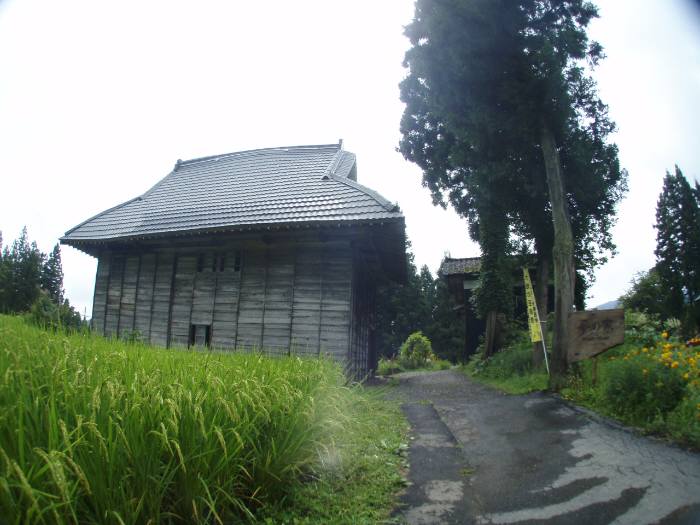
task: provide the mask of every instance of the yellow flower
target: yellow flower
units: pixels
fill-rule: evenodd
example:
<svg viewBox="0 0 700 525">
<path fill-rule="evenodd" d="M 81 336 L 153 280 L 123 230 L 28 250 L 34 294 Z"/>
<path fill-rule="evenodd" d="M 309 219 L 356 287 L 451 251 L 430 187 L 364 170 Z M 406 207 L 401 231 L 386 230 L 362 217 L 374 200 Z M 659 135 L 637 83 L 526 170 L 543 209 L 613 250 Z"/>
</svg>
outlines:
<svg viewBox="0 0 700 525">
<path fill-rule="evenodd" d="M 644 353 L 648 353 L 648 348 L 644 347 L 642 349 L 643 354 Z"/>
<path fill-rule="evenodd" d="M 662 332 L 661 337 L 664 339 L 668 339 L 669 335 L 667 331 L 663 331 L 665 332 Z"/>
<path fill-rule="evenodd" d="M 673 361 L 671 365 L 671 368 L 678 368 L 679 364 L 677 361 Z"/>
</svg>

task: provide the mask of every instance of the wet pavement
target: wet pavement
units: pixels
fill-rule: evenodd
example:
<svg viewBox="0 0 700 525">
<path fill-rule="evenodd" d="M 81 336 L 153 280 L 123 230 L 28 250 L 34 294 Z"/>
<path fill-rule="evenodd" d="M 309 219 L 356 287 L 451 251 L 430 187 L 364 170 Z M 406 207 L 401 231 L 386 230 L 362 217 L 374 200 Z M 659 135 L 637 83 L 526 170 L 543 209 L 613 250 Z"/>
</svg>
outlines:
<svg viewBox="0 0 700 525">
<path fill-rule="evenodd" d="M 401 400 L 404 411 L 412 426 L 412 439 L 409 452 L 411 485 L 403 496 L 395 517 L 408 524 L 632 524 L 700 524 L 700 455 L 641 435 L 574 409 L 559 399 L 545 394 L 507 395 L 472 381 L 458 371 L 405 373 L 394 376 L 399 383 L 388 395 Z"/>
</svg>

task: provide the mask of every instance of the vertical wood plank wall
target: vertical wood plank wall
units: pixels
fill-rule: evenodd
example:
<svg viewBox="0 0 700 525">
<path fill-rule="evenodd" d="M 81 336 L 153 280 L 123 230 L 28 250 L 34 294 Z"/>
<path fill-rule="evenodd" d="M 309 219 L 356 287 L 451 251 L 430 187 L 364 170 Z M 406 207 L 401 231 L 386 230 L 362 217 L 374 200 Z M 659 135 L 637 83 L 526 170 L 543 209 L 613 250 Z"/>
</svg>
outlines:
<svg viewBox="0 0 700 525">
<path fill-rule="evenodd" d="M 353 253 L 349 242 L 328 242 L 306 245 L 277 245 L 218 253 L 224 260 L 222 272 L 212 252 L 146 252 L 139 254 L 101 253 L 98 262 L 93 309 L 93 325 L 96 331 L 107 336 L 122 337 L 138 332 L 144 340 L 156 345 L 177 347 L 188 346 L 191 324 L 211 326 L 211 345 L 216 348 L 250 351 L 256 349 L 275 354 L 329 355 L 344 365 L 349 373 L 356 376 L 366 374 L 368 365 L 370 322 L 367 301 L 369 297 L 368 279 L 353 261 Z M 242 264 L 237 272 L 234 267 L 237 253 Z"/>
</svg>

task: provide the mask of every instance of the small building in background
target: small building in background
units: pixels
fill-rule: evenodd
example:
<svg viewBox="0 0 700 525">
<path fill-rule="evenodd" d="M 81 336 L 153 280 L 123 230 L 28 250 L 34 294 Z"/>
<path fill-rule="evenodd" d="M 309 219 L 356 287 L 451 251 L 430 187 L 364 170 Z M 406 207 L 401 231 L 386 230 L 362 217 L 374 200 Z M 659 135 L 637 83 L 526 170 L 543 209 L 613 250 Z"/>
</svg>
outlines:
<svg viewBox="0 0 700 525">
<path fill-rule="evenodd" d="M 485 321 L 478 318 L 473 302 L 473 293 L 478 286 L 481 261 L 480 257 L 462 258 L 454 258 L 444 257 L 437 274 L 447 281 L 448 289 L 457 304 L 456 308 L 461 311 L 465 329 L 465 337 L 463 355 L 466 359 L 475 353 L 479 343 L 479 338 L 484 334 L 485 326 Z"/>
<path fill-rule="evenodd" d="M 444 257 L 437 275 L 446 280 L 449 290 L 463 315 L 465 326 L 464 357 L 468 357 L 475 353 L 485 332 L 486 322 L 478 317 L 474 303 L 474 295 L 479 285 L 481 262 L 480 257 L 462 258 L 456 258 Z M 518 265 L 514 256 L 513 261 L 513 281 L 514 317 L 526 323 L 526 307 L 522 271 L 522 265 Z M 552 283 L 550 281 L 548 297 L 548 312 L 553 311 L 554 296 Z M 534 269 L 534 264 L 530 260 L 527 265 L 530 269 Z M 547 313 L 541 314 L 541 319 L 545 321 Z"/>
<path fill-rule="evenodd" d="M 361 377 L 375 368 L 376 354 L 373 335 L 374 297 L 377 284 L 385 280 L 406 281 L 405 222 L 399 208 L 357 181 L 356 155 L 344 150 L 341 144 L 251 150 L 177 162 L 172 171 L 145 194 L 98 214 L 66 232 L 61 242 L 98 258 L 92 317 L 93 330 L 103 335 L 122 338 L 136 335 L 152 344 L 167 347 L 207 346 L 219 349 L 237 349 L 278 354 L 329 355 L 342 364 L 351 376 Z"/>
</svg>

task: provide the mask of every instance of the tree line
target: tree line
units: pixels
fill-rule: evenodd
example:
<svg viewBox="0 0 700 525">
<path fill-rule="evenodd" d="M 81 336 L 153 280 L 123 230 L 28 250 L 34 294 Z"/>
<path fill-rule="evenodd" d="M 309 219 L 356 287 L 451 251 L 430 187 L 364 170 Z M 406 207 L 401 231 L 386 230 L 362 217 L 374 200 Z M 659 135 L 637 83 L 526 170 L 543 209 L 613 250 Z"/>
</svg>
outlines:
<svg viewBox="0 0 700 525">
<path fill-rule="evenodd" d="M 677 165 L 673 173 L 667 172 L 664 178 L 662 191 L 657 201 L 656 214 L 657 245 L 655 250 L 656 264 L 649 270 L 638 275 L 633 281 L 631 289 L 621 299 L 624 306 L 655 316 L 661 320 L 676 319 L 680 321 L 682 333 L 689 338 L 700 331 L 700 185 L 696 182 L 693 188 Z"/>
<path fill-rule="evenodd" d="M 3 246 L 2 232 L 0 232 L 0 313 L 17 314 L 28 313 L 38 324 L 75 329 L 81 327 L 83 322 L 79 313 L 70 304 L 63 289 L 63 274 L 60 247 L 57 243 L 49 254 L 42 252 L 34 241 L 30 242 L 26 226 L 22 230 L 20 236 L 12 242 L 11 246 Z"/>
<path fill-rule="evenodd" d="M 407 282 L 403 285 L 388 283 L 379 287 L 377 292 L 375 334 L 377 346 L 381 357 L 392 357 L 397 353 L 402 343 L 414 332 L 421 331 L 431 342 L 434 353 L 440 358 L 455 362 L 462 358 L 464 345 L 465 331 L 464 320 L 447 288 L 446 281 L 438 276 L 434 278 L 426 264 L 418 270 L 415 264 L 415 259 L 408 240 L 406 250 L 406 261 L 408 272 Z"/>
</svg>

